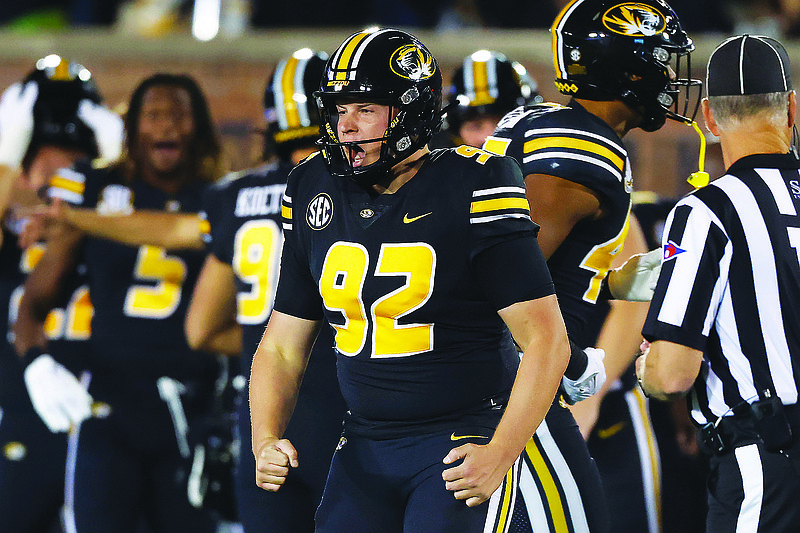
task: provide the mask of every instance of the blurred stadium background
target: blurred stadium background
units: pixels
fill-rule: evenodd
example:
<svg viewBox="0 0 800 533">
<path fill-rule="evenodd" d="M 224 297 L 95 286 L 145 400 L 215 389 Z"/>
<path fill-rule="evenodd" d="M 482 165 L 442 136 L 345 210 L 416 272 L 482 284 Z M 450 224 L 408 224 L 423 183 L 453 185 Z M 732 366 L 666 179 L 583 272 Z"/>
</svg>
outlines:
<svg viewBox="0 0 800 533">
<path fill-rule="evenodd" d="M 108 105 L 122 111 L 133 88 L 141 79 L 156 71 L 186 73 L 197 78 L 206 93 L 234 170 L 253 165 L 262 146 L 256 131 L 263 126 L 262 99 L 265 83 L 278 60 L 302 46 L 331 52 L 350 34 L 371 25 L 402 27 L 420 37 L 439 60 L 446 81 L 465 56 L 479 49 L 497 50 L 526 66 L 547 101 L 566 101 L 554 88 L 550 37 L 546 27 L 566 0 L 305 0 L 290 2 L 247 0 L 3 0 L 0 10 L 0 86 L 5 87 L 27 75 L 37 59 L 55 52 L 90 69 Z M 693 77 L 704 78 L 708 53 L 726 36 L 739 33 L 767 34 L 782 39 L 795 65 L 800 64 L 800 0 L 676 0 L 669 2 L 698 46 L 692 57 Z M 637 190 L 650 190 L 667 197 L 683 194 L 691 189 L 684 179 L 697 168 L 700 139 L 691 127 L 670 122 L 656 134 L 644 134 L 636 130 L 627 136 Z M 713 178 L 723 171 L 717 145 L 709 138 L 706 168 Z"/>
</svg>

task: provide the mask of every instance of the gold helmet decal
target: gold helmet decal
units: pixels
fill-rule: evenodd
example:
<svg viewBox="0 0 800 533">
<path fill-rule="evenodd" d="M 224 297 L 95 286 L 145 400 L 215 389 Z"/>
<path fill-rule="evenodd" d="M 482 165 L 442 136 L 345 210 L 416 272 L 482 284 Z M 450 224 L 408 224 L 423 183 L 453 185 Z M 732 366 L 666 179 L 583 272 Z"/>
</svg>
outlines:
<svg viewBox="0 0 800 533">
<path fill-rule="evenodd" d="M 602 18 L 603 25 L 612 32 L 623 35 L 635 37 L 649 37 L 663 32 L 666 27 L 666 21 L 664 16 L 654 8 L 646 4 L 634 2 L 628 2 L 616 5 L 605 12 Z"/>
<path fill-rule="evenodd" d="M 436 64 L 432 55 L 417 44 L 406 44 L 393 52 L 390 58 L 390 67 L 394 73 L 403 78 L 415 81 L 419 81 L 427 79 L 433 76 L 436 71 Z"/>
</svg>

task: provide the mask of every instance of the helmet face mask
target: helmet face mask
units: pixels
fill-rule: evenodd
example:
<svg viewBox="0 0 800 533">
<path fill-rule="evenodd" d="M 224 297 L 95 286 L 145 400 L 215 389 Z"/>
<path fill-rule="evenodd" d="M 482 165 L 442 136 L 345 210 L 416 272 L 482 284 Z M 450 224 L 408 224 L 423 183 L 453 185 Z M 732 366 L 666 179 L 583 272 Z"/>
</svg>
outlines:
<svg viewBox="0 0 800 533">
<path fill-rule="evenodd" d="M 49 145 L 79 150 L 85 152 L 91 158 L 97 157 L 98 149 L 94 131 L 79 118 L 78 109 L 80 102 L 85 99 L 100 104 L 102 98 L 94 83 L 90 72 L 80 64 L 68 61 L 56 55 L 51 55 L 37 60 L 36 68 L 27 75 L 23 83 L 31 81 L 38 83 L 39 92 L 33 110 L 34 126 L 30 145 L 22 166 L 28 166 L 39 148 L 44 145 Z"/>
<path fill-rule="evenodd" d="M 663 0 L 642 0 L 633 2 L 602 0 L 572 0 L 557 17 L 551 29 L 553 39 L 556 86 L 562 94 L 589 100 L 620 100 L 642 116 L 641 129 L 652 132 L 662 127 L 667 118 L 688 123 L 692 122 L 699 106 L 702 81 L 691 78 L 691 54 L 695 45 L 682 29 L 676 14 Z M 681 68 L 685 62 L 686 74 Z"/>
<path fill-rule="evenodd" d="M 511 62 L 501 53 L 485 50 L 479 50 L 466 57 L 460 66 L 454 72 L 448 98 L 447 127 L 453 135 L 457 136 L 463 123 L 484 116 L 495 116 L 500 117 L 520 106 L 538 103 L 544 100 L 539 94 L 537 84 L 528 74 L 526 69 L 517 62 Z"/>
<path fill-rule="evenodd" d="M 333 175 L 347 177 L 365 188 L 383 179 L 392 167 L 426 145 L 432 136 L 442 125 L 441 98 L 442 77 L 437 62 L 424 45 L 408 33 L 393 29 L 361 31 L 348 38 L 328 60 L 319 91 L 315 92 L 322 122 L 320 143 L 329 170 Z M 390 117 L 383 135 L 377 138 L 354 141 L 343 141 L 339 139 L 337 103 L 366 102 L 390 106 Z M 364 167 L 352 166 L 349 155 L 355 145 L 364 145 L 372 142 L 382 142 L 379 160 Z"/>
</svg>

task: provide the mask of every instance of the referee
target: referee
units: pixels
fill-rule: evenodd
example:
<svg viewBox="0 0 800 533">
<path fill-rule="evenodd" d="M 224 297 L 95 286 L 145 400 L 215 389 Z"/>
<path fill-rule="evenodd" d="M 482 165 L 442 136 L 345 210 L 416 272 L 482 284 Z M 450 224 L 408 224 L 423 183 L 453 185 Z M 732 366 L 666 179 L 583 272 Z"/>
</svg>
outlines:
<svg viewBox="0 0 800 533">
<path fill-rule="evenodd" d="M 771 38 L 745 35 L 727 39 L 714 50 L 708 63 L 707 96 L 702 105 L 707 128 L 720 139 L 727 174 L 679 201 L 668 217 L 662 238 L 664 263 L 642 334 L 651 344 L 648 353 L 637 360 L 637 374 L 645 393 L 662 400 L 680 397 L 692 388 L 690 405 L 693 420 L 700 426 L 699 439 L 702 447 L 711 454 L 706 532 L 797 532 L 800 525 L 800 413 L 797 384 L 800 379 L 800 177 L 800 162 L 792 145 L 796 105 L 787 52 L 780 43 Z"/>
</svg>

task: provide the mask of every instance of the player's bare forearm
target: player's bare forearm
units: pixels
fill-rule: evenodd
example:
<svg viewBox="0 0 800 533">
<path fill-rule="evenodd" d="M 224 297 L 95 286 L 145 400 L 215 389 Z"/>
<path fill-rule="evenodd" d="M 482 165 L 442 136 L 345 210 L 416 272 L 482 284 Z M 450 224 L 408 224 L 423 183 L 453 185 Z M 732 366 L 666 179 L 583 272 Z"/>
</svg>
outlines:
<svg viewBox="0 0 800 533">
<path fill-rule="evenodd" d="M 541 174 L 532 174 L 525 177 L 526 189 L 526 194 L 530 207 L 531 219 L 542 227 L 538 237 L 539 244 L 545 259 L 549 259 L 556 250 L 564 241 L 574 226 L 583 219 L 598 216 L 600 209 L 600 202 L 595 193 L 586 187 L 577 183 L 553 176 Z"/>
<path fill-rule="evenodd" d="M 191 213 L 170 213 L 152 210 L 140 210 L 130 214 L 120 214 L 102 215 L 91 209 L 65 207 L 63 215 L 64 220 L 90 235 L 115 241 L 132 246 L 151 245 L 169 249 L 195 249 L 200 250 L 204 248 L 202 226 L 203 222 L 199 215 Z"/>
<path fill-rule="evenodd" d="M 510 316 L 511 306 L 499 312 L 508 325 L 517 344 L 525 349 L 507 407 L 492 440 L 508 446 L 512 462 L 525 446 L 547 414 L 557 391 L 570 356 L 569 342 L 556 297 L 550 296 L 537 300 L 534 309 L 518 316 Z M 514 306 L 530 306 L 529 301 Z"/>
<path fill-rule="evenodd" d="M 681 398 L 690 390 L 699 374 L 703 359 L 703 353 L 699 350 L 667 341 L 659 340 L 651 343 L 646 353 L 636 360 L 636 373 L 644 392 L 648 395 L 657 399 L 670 401 Z"/>
<path fill-rule="evenodd" d="M 216 258 L 215 254 L 208 254 L 194 288 L 192 299 L 185 320 L 185 331 L 188 343 L 194 349 L 234 356 L 242 355 L 242 329 L 236 319 L 236 297 L 235 274 L 231 266 Z"/>
<path fill-rule="evenodd" d="M 15 182 L 19 174 L 19 170 L 8 166 L 0 164 L 0 220 L 5 219 L 7 211 L 10 205 Z M 0 232 L 0 244 L 2 237 L 2 232 Z"/>
<path fill-rule="evenodd" d="M 14 326 L 16 351 L 23 356 L 30 347 L 47 345 L 43 327 L 47 314 L 55 307 L 64 280 L 75 267 L 78 247 L 82 234 L 70 228 L 63 227 L 52 233 L 45 251 L 37 265 L 26 280 L 24 293 L 20 303 L 17 320 Z"/>
<path fill-rule="evenodd" d="M 290 441 L 281 438 L 287 426 L 293 412 L 306 364 L 320 325 L 319 321 L 304 320 L 274 311 L 254 357 L 250 380 L 250 400 L 252 431 L 252 447 L 256 464 L 256 485 L 266 490 L 275 491 L 281 487 L 289 473 L 290 467 L 298 467 L 298 455 Z"/>
<path fill-rule="evenodd" d="M 320 326 L 320 322 L 301 319 L 273 311 L 265 333 L 256 351 L 251 369 L 250 386 L 250 398 L 253 446 L 254 451 L 259 449 L 261 441 L 281 438 L 292 414 L 309 355 Z"/>
</svg>

